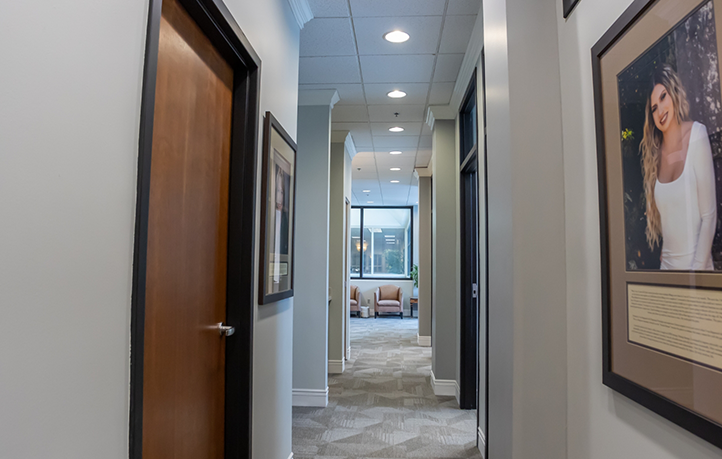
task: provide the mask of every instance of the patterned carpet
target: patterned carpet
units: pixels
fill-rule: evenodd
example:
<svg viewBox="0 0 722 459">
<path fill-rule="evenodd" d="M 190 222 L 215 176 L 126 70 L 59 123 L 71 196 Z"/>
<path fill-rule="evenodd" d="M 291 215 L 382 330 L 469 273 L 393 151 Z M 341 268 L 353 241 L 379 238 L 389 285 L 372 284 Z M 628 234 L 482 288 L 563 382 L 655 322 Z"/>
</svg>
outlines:
<svg viewBox="0 0 722 459">
<path fill-rule="evenodd" d="M 293 445 L 294 459 L 397 458 L 482 458 L 476 447 L 476 412 L 460 410 L 454 397 L 436 397 L 430 387 L 431 349 L 416 345 L 417 319 L 396 318 L 351 319 L 352 352 L 343 375 L 329 375 L 329 405 L 325 408 L 293 407 Z"/>
</svg>

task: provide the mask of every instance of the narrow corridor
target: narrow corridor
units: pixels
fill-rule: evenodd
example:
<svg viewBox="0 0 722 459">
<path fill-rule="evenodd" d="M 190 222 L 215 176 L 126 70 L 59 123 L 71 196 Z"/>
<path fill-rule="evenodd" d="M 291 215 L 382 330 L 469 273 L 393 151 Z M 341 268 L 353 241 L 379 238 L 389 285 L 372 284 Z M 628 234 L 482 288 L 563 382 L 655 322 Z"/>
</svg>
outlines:
<svg viewBox="0 0 722 459">
<path fill-rule="evenodd" d="M 363 319 L 351 318 L 352 353 L 343 375 L 329 376 L 329 405 L 325 408 L 293 407 L 293 450 L 295 459 L 391 458 L 481 458 L 476 446 L 476 412 L 460 410 L 454 397 L 436 397 L 430 385 L 431 348 L 416 345 L 417 319 Z"/>
</svg>

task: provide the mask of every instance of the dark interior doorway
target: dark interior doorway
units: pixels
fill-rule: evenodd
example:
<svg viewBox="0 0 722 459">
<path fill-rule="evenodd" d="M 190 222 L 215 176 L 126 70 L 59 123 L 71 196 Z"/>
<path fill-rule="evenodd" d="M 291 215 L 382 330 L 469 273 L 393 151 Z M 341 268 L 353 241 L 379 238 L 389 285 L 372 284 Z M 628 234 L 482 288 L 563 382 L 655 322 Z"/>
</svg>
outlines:
<svg viewBox="0 0 722 459">
<path fill-rule="evenodd" d="M 130 458 L 251 458 L 251 414 L 253 331 L 254 225 L 242 224 L 255 218 L 256 162 L 258 139 L 259 58 L 221 0 L 151 0 L 147 35 L 141 118 L 132 305 L 131 348 Z"/>
<path fill-rule="evenodd" d="M 476 409 L 478 404 L 479 324 L 479 225 L 478 211 L 479 207 L 478 178 L 478 127 L 476 85 L 476 72 L 473 73 L 460 113 L 460 206 L 461 291 L 460 312 L 461 335 L 460 356 L 460 393 L 459 404 L 462 409 Z"/>
</svg>

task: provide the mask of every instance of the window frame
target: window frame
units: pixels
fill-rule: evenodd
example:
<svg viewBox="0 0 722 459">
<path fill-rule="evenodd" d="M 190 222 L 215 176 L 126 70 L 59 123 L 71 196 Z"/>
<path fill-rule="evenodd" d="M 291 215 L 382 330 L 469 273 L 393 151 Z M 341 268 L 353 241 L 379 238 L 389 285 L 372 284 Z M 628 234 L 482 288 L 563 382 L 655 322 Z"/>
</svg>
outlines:
<svg viewBox="0 0 722 459">
<path fill-rule="evenodd" d="M 390 277 L 370 276 L 364 277 L 364 258 L 363 247 L 360 251 L 359 276 L 354 276 L 350 271 L 352 265 L 349 259 L 349 274 L 351 280 L 365 280 L 400 281 L 414 281 L 410 274 L 414 264 L 413 254 L 414 232 L 414 206 L 352 206 L 350 210 L 359 209 L 360 213 L 359 233 L 361 238 L 363 238 L 364 224 L 364 210 L 369 209 L 389 210 L 400 209 L 404 209 L 409 210 L 410 215 L 409 226 L 409 238 L 410 246 L 408 250 L 409 266 L 409 275 L 406 277 Z M 353 242 L 349 240 L 349 245 Z"/>
</svg>

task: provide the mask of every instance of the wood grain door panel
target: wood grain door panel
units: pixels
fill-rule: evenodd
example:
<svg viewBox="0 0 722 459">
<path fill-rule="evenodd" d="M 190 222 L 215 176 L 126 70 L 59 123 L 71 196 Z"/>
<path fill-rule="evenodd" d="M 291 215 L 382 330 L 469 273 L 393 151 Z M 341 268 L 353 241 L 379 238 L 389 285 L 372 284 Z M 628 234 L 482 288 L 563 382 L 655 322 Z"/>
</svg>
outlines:
<svg viewBox="0 0 722 459">
<path fill-rule="evenodd" d="M 143 457 L 149 459 L 222 459 L 224 443 L 224 416 L 225 340 L 214 327 L 218 322 L 225 322 L 226 306 L 229 178 L 233 87 L 233 71 L 177 0 L 165 0 L 163 4 L 160 32 L 152 149 L 148 228 L 143 399 Z"/>
</svg>

